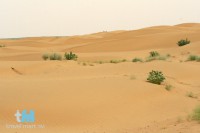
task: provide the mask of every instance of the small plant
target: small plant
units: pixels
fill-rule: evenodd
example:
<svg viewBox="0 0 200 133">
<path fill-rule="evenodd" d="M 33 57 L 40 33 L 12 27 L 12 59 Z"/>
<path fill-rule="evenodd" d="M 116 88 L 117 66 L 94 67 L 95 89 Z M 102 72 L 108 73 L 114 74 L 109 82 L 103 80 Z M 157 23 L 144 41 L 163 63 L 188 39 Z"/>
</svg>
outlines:
<svg viewBox="0 0 200 133">
<path fill-rule="evenodd" d="M 100 61 L 97 63 L 102 64 L 103 64 L 103 61 Z"/>
<path fill-rule="evenodd" d="M 47 54 L 45 54 L 42 56 L 43 60 L 48 60 L 49 59 L 49 55 Z"/>
<path fill-rule="evenodd" d="M 127 62 L 127 59 L 122 59 L 121 62 Z"/>
<path fill-rule="evenodd" d="M 49 58 L 51 60 L 62 60 L 62 56 L 60 54 L 54 53 L 50 55 Z"/>
<path fill-rule="evenodd" d="M 71 52 L 69 53 L 65 53 L 65 55 L 64 55 L 66 60 L 77 60 L 78 56 L 75 54 Z"/>
<path fill-rule="evenodd" d="M 198 62 L 200 62 L 200 56 L 195 60 Z"/>
<path fill-rule="evenodd" d="M 200 62 L 200 56 L 194 55 L 190 55 L 187 60 L 188 61 L 195 61 Z"/>
<path fill-rule="evenodd" d="M 114 63 L 115 64 L 123 62 L 124 62 L 128 61 L 125 59 L 121 59 L 123 60 L 110 60 L 110 63 Z"/>
<path fill-rule="evenodd" d="M 192 116 L 192 120 L 196 120 L 196 121 L 200 122 L 200 106 L 199 106 L 195 109 L 194 110 Z"/>
<path fill-rule="evenodd" d="M 160 55 L 157 51 L 151 51 L 150 53 L 150 57 L 156 57 Z"/>
<path fill-rule="evenodd" d="M 1 48 L 5 47 L 5 45 L 0 45 L 0 49 Z"/>
<path fill-rule="evenodd" d="M 188 58 L 188 61 L 194 61 L 198 59 L 198 56 L 194 55 L 190 55 Z"/>
<path fill-rule="evenodd" d="M 114 64 L 119 63 L 121 62 L 118 60 L 110 60 L 110 63 L 116 63 Z"/>
<path fill-rule="evenodd" d="M 171 57 L 171 55 L 169 54 L 165 55 L 168 57 Z"/>
<path fill-rule="evenodd" d="M 143 62 L 143 60 L 139 58 L 135 58 L 131 61 L 134 62 Z"/>
<path fill-rule="evenodd" d="M 194 92 L 191 92 L 187 93 L 187 96 L 191 98 L 196 98 L 194 99 L 199 98 L 197 96 L 192 93 Z"/>
<path fill-rule="evenodd" d="M 83 62 L 82 66 L 83 64 L 83 66 L 87 66 L 87 63 Z"/>
<path fill-rule="evenodd" d="M 152 70 L 149 74 L 149 75 L 147 79 L 148 82 L 160 85 L 165 79 L 165 78 L 162 72 L 158 71 L 156 71 Z"/>
<path fill-rule="evenodd" d="M 179 45 L 177 46 L 183 46 L 189 44 L 190 44 L 190 39 L 189 41 L 186 37 L 185 41 L 184 39 L 181 39 L 180 42 L 179 40 L 177 44 Z"/>
<path fill-rule="evenodd" d="M 169 91 L 171 90 L 173 86 L 171 85 L 166 85 L 165 88 L 168 92 Z"/>
<path fill-rule="evenodd" d="M 157 51 L 154 51 L 150 52 L 150 53 L 149 57 L 146 58 L 146 62 L 148 62 L 156 60 L 168 60 L 166 59 L 170 56 L 161 56 Z"/>
</svg>

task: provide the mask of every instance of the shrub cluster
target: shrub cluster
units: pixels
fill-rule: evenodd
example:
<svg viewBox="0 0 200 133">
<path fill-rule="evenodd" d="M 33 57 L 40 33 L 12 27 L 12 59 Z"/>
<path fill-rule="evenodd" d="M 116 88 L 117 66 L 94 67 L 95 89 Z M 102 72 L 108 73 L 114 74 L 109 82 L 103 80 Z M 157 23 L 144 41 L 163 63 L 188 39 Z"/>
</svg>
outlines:
<svg viewBox="0 0 200 133">
<path fill-rule="evenodd" d="M 125 59 L 121 59 L 123 60 L 110 60 L 110 63 L 114 63 L 115 64 L 123 62 L 124 62 L 128 61 Z"/>
<path fill-rule="evenodd" d="M 150 53 L 150 57 L 157 57 L 161 55 L 156 51 L 151 51 Z"/>
<path fill-rule="evenodd" d="M 65 57 L 66 60 L 77 60 L 78 56 L 75 54 L 71 52 L 69 53 L 65 53 L 64 57 Z"/>
<path fill-rule="evenodd" d="M 192 115 L 192 119 L 200 122 L 200 106 L 198 106 L 194 111 Z"/>
<path fill-rule="evenodd" d="M 62 60 L 62 56 L 60 54 L 54 53 L 50 55 L 49 58 L 51 60 Z"/>
<path fill-rule="evenodd" d="M 143 60 L 139 58 L 136 58 L 132 59 L 132 62 L 143 62 Z"/>
<path fill-rule="evenodd" d="M 162 72 L 158 71 L 156 71 L 152 70 L 149 74 L 149 75 L 147 79 L 148 82 L 160 85 L 165 79 L 165 78 Z"/>
<path fill-rule="evenodd" d="M 43 60 L 49 60 L 47 59 L 52 60 L 62 60 L 62 56 L 60 54 L 54 53 L 52 54 L 48 55 L 50 54 L 45 54 L 42 56 Z M 72 53 L 72 52 L 68 53 L 65 53 L 64 56 L 66 60 L 77 60 L 78 56 L 77 55 Z"/>
<path fill-rule="evenodd" d="M 181 39 L 181 40 L 177 42 L 178 46 L 183 46 L 189 44 L 190 44 L 190 39 L 189 41 L 186 37 L 186 39 Z"/>
<path fill-rule="evenodd" d="M 161 56 L 157 51 L 151 51 L 149 57 L 146 58 L 146 62 L 149 62 L 155 60 L 165 60 L 168 59 L 166 58 L 170 56 Z"/>
<path fill-rule="evenodd" d="M 200 62 L 200 56 L 194 55 L 190 55 L 187 60 L 188 61 L 196 61 Z"/>
</svg>

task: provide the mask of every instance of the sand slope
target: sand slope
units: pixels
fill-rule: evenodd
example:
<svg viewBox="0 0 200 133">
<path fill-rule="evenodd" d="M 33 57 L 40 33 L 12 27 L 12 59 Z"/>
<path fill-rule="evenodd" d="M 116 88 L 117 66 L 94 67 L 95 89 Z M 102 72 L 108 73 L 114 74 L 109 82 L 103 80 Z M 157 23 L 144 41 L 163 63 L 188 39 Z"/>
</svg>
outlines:
<svg viewBox="0 0 200 133">
<path fill-rule="evenodd" d="M 5 133 L 33 133 L 37 132 L 48 133 L 64 133 L 68 132 L 73 133 L 129 133 L 133 132 L 144 133 L 175 133 L 179 132 L 184 133 L 199 133 L 200 130 L 198 122 L 187 120 L 188 116 L 199 103 L 199 98 L 190 98 L 186 95 L 191 91 L 195 96 L 200 97 L 200 79 L 199 62 L 184 62 L 190 54 L 200 55 L 200 40 L 199 36 L 200 30 L 200 24 L 181 24 L 174 26 L 160 26 L 131 31 L 102 32 L 89 35 L 68 37 L 43 37 L 31 38 L 0 40 L 0 44 L 4 44 L 7 46 L 0 49 L 0 132 Z M 36 113 L 36 124 L 45 124 L 45 129 L 9 129 L 5 128 L 5 124 L 18 124 L 15 119 L 14 115 L 17 109 L 24 110 L 34 109 Z M 69 51 L 75 51 L 79 56 L 78 61 L 43 61 L 41 57 L 44 53 L 58 53 L 62 54 Z M 134 63 L 130 61 L 135 57 L 139 57 L 145 59 L 152 50 L 157 51 L 163 55 L 169 54 L 172 56 L 164 61 L 156 61 L 140 63 Z M 163 72 L 166 77 L 166 81 L 161 85 L 157 85 L 146 82 L 146 78 L 151 70 L 158 70 Z M 192 42 L 191 44 L 183 47 L 178 47 L 176 42 L 183 38 L 189 38 Z M 127 59 L 127 62 L 115 64 L 107 62 L 112 59 Z M 173 86 L 171 91 L 164 90 L 167 83 Z M 99 65 L 99 61 L 106 62 Z"/>
</svg>

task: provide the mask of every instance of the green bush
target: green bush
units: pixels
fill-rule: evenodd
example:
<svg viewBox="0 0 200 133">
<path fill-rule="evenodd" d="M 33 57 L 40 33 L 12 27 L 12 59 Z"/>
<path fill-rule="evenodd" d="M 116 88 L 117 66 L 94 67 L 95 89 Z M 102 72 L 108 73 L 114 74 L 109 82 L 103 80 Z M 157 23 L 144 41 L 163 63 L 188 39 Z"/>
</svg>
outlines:
<svg viewBox="0 0 200 133">
<path fill-rule="evenodd" d="M 187 60 L 188 61 L 198 61 L 199 62 L 200 61 L 200 57 L 199 57 L 195 55 L 190 55 Z"/>
<path fill-rule="evenodd" d="M 177 46 L 183 46 L 189 44 L 190 44 L 190 39 L 189 41 L 186 37 L 185 41 L 184 39 L 181 39 L 180 42 L 179 40 L 177 44 L 179 45 Z"/>
<path fill-rule="evenodd" d="M 143 62 L 143 60 L 139 58 L 135 58 L 131 61 L 134 62 Z"/>
<path fill-rule="evenodd" d="M 156 57 L 160 55 L 157 51 L 151 51 L 150 53 L 150 57 Z"/>
<path fill-rule="evenodd" d="M 65 57 L 66 60 L 77 60 L 78 56 L 75 54 L 71 52 L 69 53 L 65 53 L 64 57 Z"/>
<path fill-rule="evenodd" d="M 165 79 L 165 78 L 162 72 L 158 71 L 156 71 L 152 70 L 149 74 L 148 79 L 147 77 L 147 81 L 151 83 L 158 84 L 160 85 Z"/>
<path fill-rule="evenodd" d="M 170 57 L 167 55 L 166 56 L 162 56 L 156 51 L 151 51 L 149 57 L 146 58 L 146 62 L 149 62 L 155 60 L 168 60 L 166 59 Z"/>
<path fill-rule="evenodd" d="M 42 56 L 43 60 L 48 60 L 49 59 L 49 55 L 47 54 L 45 54 Z"/>
<path fill-rule="evenodd" d="M 60 54 L 54 53 L 50 55 L 49 58 L 51 60 L 62 60 L 62 56 Z"/>
<path fill-rule="evenodd" d="M 198 62 L 200 62 L 200 56 L 195 60 Z"/>
<path fill-rule="evenodd" d="M 188 58 L 188 61 L 194 61 L 198 59 L 198 56 L 194 55 L 190 55 Z"/>
<path fill-rule="evenodd" d="M 198 106 L 194 111 L 192 115 L 192 119 L 200 122 L 200 106 Z"/>
</svg>

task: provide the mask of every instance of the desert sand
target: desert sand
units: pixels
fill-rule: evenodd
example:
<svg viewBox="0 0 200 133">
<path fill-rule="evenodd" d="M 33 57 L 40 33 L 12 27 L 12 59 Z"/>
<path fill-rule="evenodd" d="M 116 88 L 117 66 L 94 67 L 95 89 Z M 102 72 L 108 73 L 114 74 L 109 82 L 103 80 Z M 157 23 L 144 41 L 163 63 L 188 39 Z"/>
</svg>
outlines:
<svg viewBox="0 0 200 133">
<path fill-rule="evenodd" d="M 14 39 L 1 39 L 0 43 L 6 46 L 0 49 L 0 133 L 100 133 L 200 133 L 200 124 L 195 121 L 188 120 L 188 116 L 192 113 L 193 109 L 200 104 L 200 63 L 193 61 L 186 61 L 189 55 L 193 54 L 200 56 L 200 24 L 194 23 L 171 26 L 159 26 L 130 31 L 124 31 L 102 32 L 93 34 L 68 37 L 34 37 Z M 29 110 L 34 109 L 36 120 L 35 124 L 45 124 L 45 129 L 10 129 L 6 128 L 6 124 L 18 124 L 14 115 L 17 109 L 21 110 L 25 109 Z M 79 57 L 77 61 L 44 61 L 41 56 L 46 53 L 58 53 L 63 54 L 70 51 L 76 53 Z M 144 59 L 148 56 L 150 51 L 157 51 L 163 55 L 172 55 L 166 60 L 157 60 L 149 62 L 141 62 L 135 63 L 130 61 L 136 57 Z M 167 79 L 160 85 L 158 85 L 147 82 L 148 73 L 152 70 L 162 71 Z M 187 38 L 191 40 L 191 44 L 181 47 L 176 44 L 178 40 Z M 116 63 L 109 63 L 110 60 L 119 60 L 126 59 L 126 62 Z M 174 87 L 169 92 L 165 88 L 166 84 Z M 191 92 L 197 97 L 191 98 L 186 95 Z"/>
</svg>

